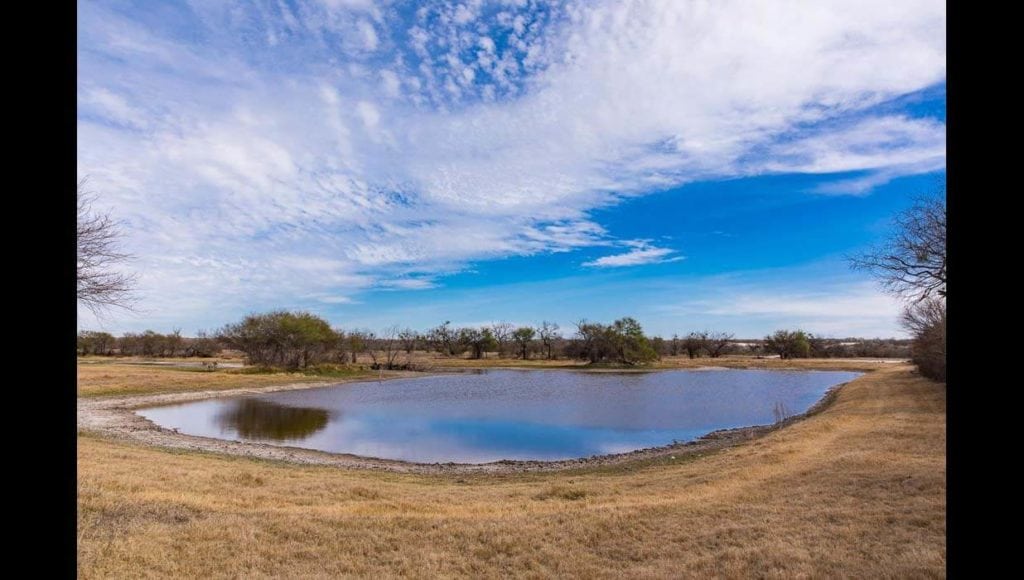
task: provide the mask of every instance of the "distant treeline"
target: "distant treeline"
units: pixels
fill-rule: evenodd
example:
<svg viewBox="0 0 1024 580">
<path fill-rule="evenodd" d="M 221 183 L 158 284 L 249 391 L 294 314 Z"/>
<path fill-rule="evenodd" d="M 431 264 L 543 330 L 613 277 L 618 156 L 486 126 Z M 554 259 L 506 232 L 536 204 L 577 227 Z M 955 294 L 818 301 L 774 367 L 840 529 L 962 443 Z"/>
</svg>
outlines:
<svg viewBox="0 0 1024 580">
<path fill-rule="evenodd" d="M 107 332 L 89 331 L 80 331 L 77 340 L 77 350 L 79 355 L 170 357 L 210 357 L 219 355 L 224 348 L 219 338 L 209 336 L 203 332 L 199 332 L 196 337 L 183 337 L 178 329 L 167 335 L 148 330 L 141 333 L 126 333 L 122 336 L 116 337 Z"/>
<path fill-rule="evenodd" d="M 546 321 L 534 326 L 519 326 L 503 322 L 481 327 L 453 327 L 449 321 L 422 332 L 393 325 L 380 331 L 332 328 L 326 320 L 306 312 L 276 311 L 251 315 L 212 334 L 201 332 L 195 337 L 182 337 L 180 331 L 164 334 L 148 331 L 115 337 L 105 332 L 83 331 L 78 334 L 78 354 L 171 357 L 216 356 L 226 349 L 242 351 L 250 364 L 286 368 L 302 368 L 323 363 L 357 363 L 359 355 L 370 358 L 372 368 L 411 368 L 413 352 L 428 351 L 451 357 L 585 360 L 594 364 L 636 365 L 671 356 L 716 358 L 732 354 L 793 358 L 878 357 L 909 357 L 911 341 L 894 339 L 839 339 L 819 337 L 801 330 L 780 330 L 762 339 L 739 339 L 725 332 L 699 331 L 669 337 L 647 336 L 636 319 L 626 317 L 607 324 L 582 320 L 575 323 L 567 337 L 558 324 Z"/>
</svg>

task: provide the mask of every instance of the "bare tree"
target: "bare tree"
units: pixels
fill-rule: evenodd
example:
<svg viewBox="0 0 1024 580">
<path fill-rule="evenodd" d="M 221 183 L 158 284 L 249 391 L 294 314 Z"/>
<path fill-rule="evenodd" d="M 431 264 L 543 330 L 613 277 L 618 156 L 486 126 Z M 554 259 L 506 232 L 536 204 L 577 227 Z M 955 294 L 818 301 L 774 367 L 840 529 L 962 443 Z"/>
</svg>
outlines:
<svg viewBox="0 0 1024 580">
<path fill-rule="evenodd" d="M 583 318 L 573 323 L 577 329 L 571 356 L 588 359 L 590 362 L 595 363 L 599 361 L 603 355 L 601 345 L 604 332 L 604 327 L 597 323 L 592 323 Z"/>
<path fill-rule="evenodd" d="M 420 334 L 416 331 L 409 328 L 404 328 L 398 335 L 398 339 L 402 342 L 402 347 L 408 355 L 411 355 L 420 341 Z"/>
<path fill-rule="evenodd" d="M 939 194 L 918 199 L 910 208 L 897 216 L 894 233 L 882 245 L 863 255 L 850 260 L 854 268 L 868 270 L 879 280 L 885 289 L 910 303 L 902 314 L 902 324 L 915 335 L 911 348 L 913 359 L 922 375 L 945 382 L 946 377 L 946 205 L 944 191 Z"/>
<path fill-rule="evenodd" d="M 941 381 L 946 381 L 946 304 L 943 298 L 934 297 L 914 304 L 904 310 L 901 321 L 915 336 L 911 347 L 912 358 L 922 375 Z"/>
<path fill-rule="evenodd" d="M 372 332 L 366 330 L 354 329 L 349 331 L 347 335 L 348 349 L 351 356 L 351 363 L 355 365 L 358 361 L 358 355 L 367 351 L 369 347 L 369 342 L 372 337 Z"/>
<path fill-rule="evenodd" d="M 706 340 L 705 345 L 710 357 L 713 358 L 718 358 L 727 353 L 734 335 L 730 333 L 720 332 L 709 332 L 705 332 Z"/>
<path fill-rule="evenodd" d="M 374 368 L 392 369 L 396 368 L 396 359 L 401 351 L 399 335 L 400 331 L 398 325 L 393 325 L 383 329 L 378 336 L 372 332 L 368 335 L 370 346 L 368 351 L 372 359 Z M 378 359 L 378 351 L 381 355 Z"/>
<path fill-rule="evenodd" d="M 557 323 L 553 323 L 546 321 L 542 321 L 541 325 L 537 329 L 537 335 L 541 342 L 546 352 L 546 359 L 553 359 L 553 343 L 558 335 L 559 326 Z"/>
<path fill-rule="evenodd" d="M 920 302 L 904 310 L 901 317 L 901 321 L 903 326 L 915 334 L 919 334 L 938 324 L 945 325 L 946 312 L 946 308 L 944 300 L 937 298 L 933 298 Z"/>
<path fill-rule="evenodd" d="M 870 271 L 889 292 L 914 302 L 920 302 L 934 295 L 946 297 L 946 203 L 944 194 L 920 198 L 908 209 L 898 215 L 895 220 L 895 232 L 888 240 L 862 255 L 850 258 L 853 268 Z"/>
<path fill-rule="evenodd" d="M 680 352 L 681 342 L 677 334 L 674 333 L 669 343 L 669 351 L 672 356 L 677 356 Z"/>
<path fill-rule="evenodd" d="M 136 277 L 115 270 L 116 266 L 130 259 L 130 255 L 121 251 L 118 244 L 121 234 L 117 223 L 109 213 L 93 212 L 93 206 L 98 196 L 84 190 L 85 180 L 80 180 L 77 187 L 77 300 L 98 316 L 112 306 L 131 310 L 135 299 L 133 292 Z"/>
<path fill-rule="evenodd" d="M 445 321 L 444 324 L 438 326 L 430 330 L 428 334 L 429 340 L 434 346 L 435 350 L 442 352 L 450 357 L 461 353 L 465 351 L 460 349 L 458 342 L 458 334 L 457 330 L 450 327 L 450 321 Z"/>
<path fill-rule="evenodd" d="M 494 338 L 497 343 L 498 353 L 499 357 L 504 356 L 510 343 L 515 326 L 511 323 L 507 322 L 500 322 L 496 323 L 492 323 L 490 329 Z"/>
<path fill-rule="evenodd" d="M 708 351 L 708 331 L 702 332 L 692 332 L 687 335 L 683 342 L 683 347 L 690 359 L 698 358 Z"/>
</svg>

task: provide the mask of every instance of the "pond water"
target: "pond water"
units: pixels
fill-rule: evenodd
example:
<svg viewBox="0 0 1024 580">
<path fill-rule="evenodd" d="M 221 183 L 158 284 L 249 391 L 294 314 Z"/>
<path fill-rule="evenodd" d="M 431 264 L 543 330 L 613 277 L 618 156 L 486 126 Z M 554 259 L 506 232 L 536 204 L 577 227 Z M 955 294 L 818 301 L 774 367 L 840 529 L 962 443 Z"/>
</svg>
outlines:
<svg viewBox="0 0 1024 580">
<path fill-rule="evenodd" d="M 291 446 L 324 451 L 420 462 L 484 463 L 499 460 L 557 460 L 623 452 L 694 439 L 718 429 L 774 423 L 780 415 L 802 414 L 832 386 L 857 378 L 857 372 L 736 370 L 719 369 L 640 372 L 595 372 L 548 370 L 492 370 L 363 383 L 241 397 L 215 399 L 139 410 L 139 414 L 160 425 L 190 435 Z"/>
</svg>

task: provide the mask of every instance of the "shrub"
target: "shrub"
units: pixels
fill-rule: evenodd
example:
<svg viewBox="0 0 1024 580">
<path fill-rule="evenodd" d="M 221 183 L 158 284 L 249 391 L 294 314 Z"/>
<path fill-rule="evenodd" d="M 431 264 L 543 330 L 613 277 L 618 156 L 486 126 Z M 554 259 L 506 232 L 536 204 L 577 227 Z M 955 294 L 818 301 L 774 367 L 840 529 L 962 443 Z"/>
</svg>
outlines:
<svg viewBox="0 0 1024 580">
<path fill-rule="evenodd" d="M 810 356 L 811 348 L 810 338 L 807 333 L 802 330 L 791 331 L 783 330 L 778 330 L 773 334 L 764 338 L 764 346 L 765 350 L 772 353 L 779 354 L 782 359 L 797 358 L 806 358 Z"/>
<path fill-rule="evenodd" d="M 339 341 L 339 337 L 326 321 L 312 314 L 303 312 L 290 312 L 281 310 L 263 314 L 251 314 L 238 323 L 225 326 L 219 333 L 219 339 L 244 353 L 249 364 L 299 369 L 326 361 Z"/>
<path fill-rule="evenodd" d="M 913 333 L 914 339 L 911 345 L 912 359 L 922 375 L 942 382 L 946 381 L 946 307 L 944 298 L 933 298 L 915 304 L 904 311 L 902 318 L 903 325 Z"/>
</svg>

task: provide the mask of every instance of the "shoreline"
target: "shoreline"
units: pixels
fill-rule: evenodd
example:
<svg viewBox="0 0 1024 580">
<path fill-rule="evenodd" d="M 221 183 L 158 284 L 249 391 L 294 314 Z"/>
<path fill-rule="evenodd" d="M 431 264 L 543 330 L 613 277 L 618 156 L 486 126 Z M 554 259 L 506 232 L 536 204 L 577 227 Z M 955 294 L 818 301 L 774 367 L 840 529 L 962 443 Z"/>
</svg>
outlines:
<svg viewBox="0 0 1024 580">
<path fill-rule="evenodd" d="M 382 378 L 335 379 L 330 381 L 290 383 L 260 387 L 107 397 L 77 397 L 77 424 L 79 433 L 109 439 L 132 442 L 159 448 L 219 454 L 306 465 L 324 465 L 352 469 L 424 474 L 467 474 L 476 473 L 499 474 L 533 472 L 553 472 L 594 467 L 609 467 L 647 460 L 664 459 L 675 461 L 696 457 L 756 439 L 823 411 L 833 403 L 844 386 L 867 376 L 871 371 L 850 381 L 832 386 L 806 411 L 770 425 L 758 425 L 716 430 L 693 440 L 626 452 L 562 460 L 503 460 L 481 464 L 451 463 L 424 463 L 333 453 L 301 448 L 187 435 L 160 426 L 134 412 L 140 408 L 190 402 L 209 399 L 328 387 L 348 384 L 442 375 L 452 371 L 438 372 L 392 371 L 392 375 Z M 704 367 L 700 370 L 711 370 L 717 367 Z"/>
</svg>

